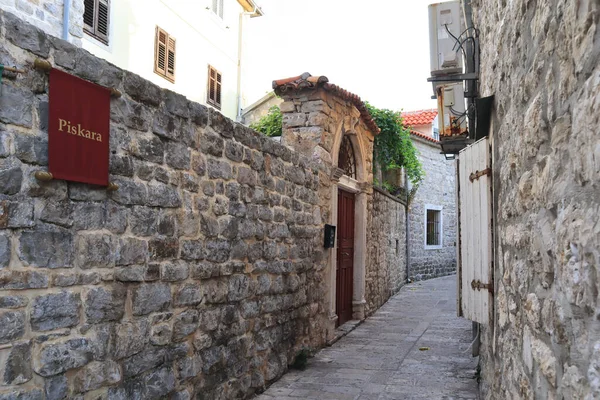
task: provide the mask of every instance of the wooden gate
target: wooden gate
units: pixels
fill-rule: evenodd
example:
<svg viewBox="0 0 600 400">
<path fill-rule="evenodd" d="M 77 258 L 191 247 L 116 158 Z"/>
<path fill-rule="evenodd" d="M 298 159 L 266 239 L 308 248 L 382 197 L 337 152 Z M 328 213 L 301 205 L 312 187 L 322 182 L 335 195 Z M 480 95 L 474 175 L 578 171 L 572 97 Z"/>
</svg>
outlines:
<svg viewBox="0 0 600 400">
<path fill-rule="evenodd" d="M 461 151 L 457 161 L 458 183 L 457 193 L 458 229 L 458 238 L 459 242 L 458 251 L 458 315 L 479 323 L 486 324 L 489 318 L 489 307 L 494 288 L 492 277 L 492 212 L 491 179 L 491 162 L 488 139 L 484 138 Z"/>
<path fill-rule="evenodd" d="M 353 280 L 354 240 L 354 212 L 355 198 L 354 194 L 338 189 L 338 226 L 336 280 L 336 313 L 338 317 L 338 326 L 352 319 Z"/>
</svg>

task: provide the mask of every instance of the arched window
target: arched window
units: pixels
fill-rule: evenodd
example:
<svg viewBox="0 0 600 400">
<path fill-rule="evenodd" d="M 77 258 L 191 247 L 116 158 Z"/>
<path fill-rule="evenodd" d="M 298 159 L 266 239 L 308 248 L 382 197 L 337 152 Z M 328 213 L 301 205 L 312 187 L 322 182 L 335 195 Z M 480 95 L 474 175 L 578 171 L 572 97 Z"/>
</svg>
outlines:
<svg viewBox="0 0 600 400">
<path fill-rule="evenodd" d="M 352 178 L 356 179 L 356 162 L 353 147 L 351 142 L 348 136 L 344 135 L 342 139 L 338 160 L 338 167 L 344 171 L 344 175 L 346 175 Z"/>
</svg>

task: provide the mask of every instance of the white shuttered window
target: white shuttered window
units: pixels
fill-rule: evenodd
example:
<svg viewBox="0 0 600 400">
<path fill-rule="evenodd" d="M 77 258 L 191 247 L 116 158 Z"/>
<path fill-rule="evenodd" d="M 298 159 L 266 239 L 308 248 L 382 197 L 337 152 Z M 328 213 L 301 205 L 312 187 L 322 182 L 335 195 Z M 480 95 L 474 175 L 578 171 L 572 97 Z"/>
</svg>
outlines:
<svg viewBox="0 0 600 400">
<path fill-rule="evenodd" d="M 489 319 L 489 306 L 492 300 L 493 289 L 492 270 L 492 212 L 491 179 L 491 162 L 488 139 L 485 138 L 460 151 L 457 164 L 458 178 L 457 202 L 459 226 L 459 246 L 457 246 L 459 271 L 458 276 L 458 315 L 479 323 L 487 324 Z"/>
</svg>

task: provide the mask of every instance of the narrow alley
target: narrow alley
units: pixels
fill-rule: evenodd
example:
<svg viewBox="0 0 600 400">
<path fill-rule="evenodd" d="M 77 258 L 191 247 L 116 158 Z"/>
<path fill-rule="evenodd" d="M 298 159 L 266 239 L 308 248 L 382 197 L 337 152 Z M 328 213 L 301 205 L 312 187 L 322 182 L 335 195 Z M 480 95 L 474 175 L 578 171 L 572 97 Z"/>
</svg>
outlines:
<svg viewBox="0 0 600 400">
<path fill-rule="evenodd" d="M 406 285 L 379 310 L 354 330 L 330 347 L 324 349 L 311 359 L 305 371 L 291 370 L 256 400 L 314 399 L 357 400 L 437 399 L 478 399 L 476 376 L 477 359 L 471 356 L 470 346 L 472 335 L 470 321 L 456 317 L 456 275 Z"/>
</svg>

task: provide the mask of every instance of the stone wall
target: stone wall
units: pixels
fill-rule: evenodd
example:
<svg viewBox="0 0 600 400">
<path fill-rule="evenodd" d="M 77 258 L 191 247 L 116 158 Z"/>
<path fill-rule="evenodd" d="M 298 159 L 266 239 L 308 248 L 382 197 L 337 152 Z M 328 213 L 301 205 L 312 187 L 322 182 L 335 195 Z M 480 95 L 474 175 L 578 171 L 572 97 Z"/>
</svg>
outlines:
<svg viewBox="0 0 600 400">
<path fill-rule="evenodd" d="M 372 198 L 372 202 L 368 205 L 368 214 L 369 218 L 368 225 L 367 241 L 372 244 L 368 247 L 366 278 L 366 315 L 370 315 L 386 302 L 392 295 L 396 294 L 401 287 L 406 281 L 406 210 L 405 205 L 396 198 L 375 188 Z"/>
<path fill-rule="evenodd" d="M 66 42 L 48 36 L 9 13 L 0 11 L 0 63 L 14 65 L 27 72 L 3 78 L 0 104 L 0 399 L 115 398 L 229 399 L 246 397 L 282 374 L 302 346 L 318 347 L 324 343 L 325 296 L 322 239 L 323 220 L 318 198 L 319 170 L 310 160 L 208 108 L 119 69 Z M 76 76 L 120 90 L 124 96 L 111 99 L 110 180 L 120 185 L 117 192 L 65 181 L 37 182 L 32 172 L 47 169 L 48 76 L 31 68 L 37 56 Z"/>
<path fill-rule="evenodd" d="M 441 151 L 439 145 L 412 136 L 413 142 L 419 153 L 419 159 L 422 163 L 425 175 L 409 207 L 409 235 L 408 239 L 409 251 L 409 258 L 408 277 L 413 280 L 427 279 L 456 273 L 456 260 L 457 224 L 456 220 L 455 165 L 454 161 L 447 161 Z M 442 206 L 442 248 L 435 249 L 425 247 L 425 233 L 426 205 Z"/>
<path fill-rule="evenodd" d="M 600 210 L 600 90 L 600 31 L 598 27 L 599 6 L 597 1 L 546 0 L 534 2 L 492 2 L 477 0 L 473 3 L 475 23 L 481 34 L 481 74 L 482 96 L 495 95 L 492 130 L 495 236 L 495 292 L 492 323 L 482 327 L 481 338 L 482 390 L 485 398 L 539 398 L 592 399 L 600 396 L 600 279 L 600 231 L 598 217 Z"/>
<path fill-rule="evenodd" d="M 13 13 L 21 19 L 34 25 L 50 35 L 57 37 L 62 38 L 63 32 L 64 0 L 0 0 L 0 9 Z M 83 24 L 84 4 L 84 0 L 66 0 L 71 2 L 70 14 L 69 19 L 68 41 L 80 47 L 83 36 Z"/>
</svg>

